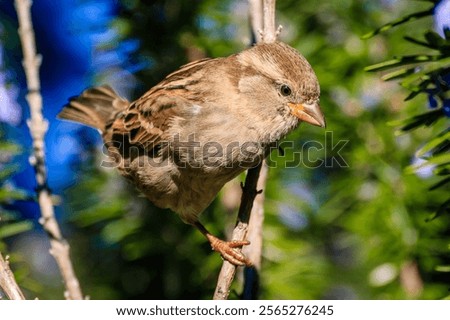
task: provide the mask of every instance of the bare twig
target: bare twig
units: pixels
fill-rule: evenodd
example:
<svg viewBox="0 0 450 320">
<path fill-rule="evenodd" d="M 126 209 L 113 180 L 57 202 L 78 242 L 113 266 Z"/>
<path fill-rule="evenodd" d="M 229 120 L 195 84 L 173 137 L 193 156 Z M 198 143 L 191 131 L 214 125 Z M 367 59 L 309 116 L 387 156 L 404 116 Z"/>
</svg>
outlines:
<svg viewBox="0 0 450 320">
<path fill-rule="evenodd" d="M 50 238 L 51 247 L 50 252 L 54 257 L 58 265 L 66 287 L 65 297 L 68 299 L 83 299 L 80 287 L 72 266 L 69 254 L 69 245 L 62 236 L 60 229 L 54 215 L 54 211 L 49 189 L 47 183 L 47 176 L 45 160 L 45 152 L 44 137 L 48 127 L 47 121 L 43 118 L 42 111 L 42 99 L 40 91 L 39 69 L 41 62 L 41 57 L 36 54 L 36 50 L 35 39 L 30 10 L 31 4 L 31 0 L 14 0 L 19 22 L 19 28 L 18 32 L 20 37 L 24 57 L 23 64 L 26 75 L 28 90 L 27 99 L 30 109 L 31 118 L 28 123 L 33 142 L 33 154 L 30 159 L 30 163 L 34 168 L 36 173 L 38 202 L 41 210 L 41 217 L 40 221 Z"/>
<path fill-rule="evenodd" d="M 275 27 L 275 16 L 276 0 L 264 0 L 263 3 L 263 33 L 262 42 L 268 43 L 275 42 L 277 38 L 277 27 Z"/>
<path fill-rule="evenodd" d="M 257 190 L 261 191 L 255 199 L 253 205 L 250 218 L 247 239 L 250 243 L 250 245 L 243 248 L 243 252 L 245 255 L 252 263 L 252 267 L 246 267 L 244 271 L 244 287 L 242 297 L 244 299 L 256 299 L 259 295 L 259 275 L 261 268 L 263 241 L 264 204 L 265 198 L 265 192 L 264 194 L 269 169 L 267 163 L 263 162 L 257 185 Z"/>
<path fill-rule="evenodd" d="M 10 268 L 9 269 L 9 264 L 8 257 L 6 257 L 6 261 L 3 257 L 0 252 L 0 286 L 9 299 L 14 300 L 26 300 L 21 290 L 15 280 L 14 275 Z"/>
<path fill-rule="evenodd" d="M 249 18 L 251 26 L 252 32 L 253 41 L 251 42 L 258 42 L 262 41 L 263 31 L 263 0 L 248 0 L 249 6 Z"/>
<path fill-rule="evenodd" d="M 264 196 L 262 195 L 255 200 L 256 195 L 264 191 L 268 171 L 268 167 L 263 162 L 257 167 L 248 170 L 247 176 L 243 188 L 243 192 L 236 226 L 233 232 L 232 240 L 244 240 L 248 232 L 250 218 L 252 224 L 248 239 L 252 243 L 246 250 L 247 257 L 254 264 L 249 271 L 256 272 L 256 276 L 247 285 L 252 288 L 258 285 L 256 282 L 259 277 L 258 273 L 261 265 L 262 241 L 262 226 L 264 218 L 264 212 L 263 208 Z M 278 33 L 275 24 L 275 12 L 276 0 L 263 0 L 262 13 L 255 10 L 261 10 L 261 5 L 259 0 L 249 0 L 250 12 L 251 21 L 254 35 L 258 34 L 260 26 L 263 26 L 261 41 L 269 43 L 276 41 Z M 228 298 L 230 287 L 236 273 L 236 267 L 227 261 L 224 261 L 219 276 L 213 299 L 218 300 L 223 300 Z M 261 171 L 261 182 L 257 182 Z"/>
<path fill-rule="evenodd" d="M 247 233 L 247 238 L 251 243 L 251 245 L 244 247 L 243 251 L 247 258 L 251 261 L 253 266 L 259 270 L 261 265 L 262 241 L 262 230 L 264 218 L 264 202 L 265 198 L 264 191 L 266 184 L 268 173 L 268 166 L 266 162 L 263 162 L 256 188 L 259 192 L 254 201 L 250 217 L 248 235 Z"/>
<path fill-rule="evenodd" d="M 245 183 L 242 187 L 243 190 L 241 200 L 241 204 L 239 210 L 237 222 L 233 231 L 232 240 L 244 240 L 246 236 L 251 212 L 254 200 L 258 192 L 256 188 L 259 175 L 261 168 L 261 163 L 256 167 L 248 170 Z M 236 273 L 236 266 L 227 261 L 224 261 L 218 278 L 218 282 L 216 288 L 213 299 L 216 300 L 224 300 L 228 298 L 230 287 Z"/>
</svg>

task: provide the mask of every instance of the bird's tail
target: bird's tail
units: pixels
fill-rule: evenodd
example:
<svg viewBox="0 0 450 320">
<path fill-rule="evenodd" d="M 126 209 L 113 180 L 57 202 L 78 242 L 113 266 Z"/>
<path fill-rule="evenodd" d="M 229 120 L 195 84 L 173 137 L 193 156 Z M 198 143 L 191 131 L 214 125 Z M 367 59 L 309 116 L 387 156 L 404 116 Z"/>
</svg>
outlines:
<svg viewBox="0 0 450 320">
<path fill-rule="evenodd" d="M 104 131 L 106 123 L 112 119 L 118 111 L 122 110 L 128 106 L 129 102 L 117 95 L 111 87 L 107 86 L 100 86 L 87 89 L 78 96 L 70 98 L 69 102 L 57 116 L 59 118 L 77 122 L 99 129 L 100 131 Z"/>
</svg>

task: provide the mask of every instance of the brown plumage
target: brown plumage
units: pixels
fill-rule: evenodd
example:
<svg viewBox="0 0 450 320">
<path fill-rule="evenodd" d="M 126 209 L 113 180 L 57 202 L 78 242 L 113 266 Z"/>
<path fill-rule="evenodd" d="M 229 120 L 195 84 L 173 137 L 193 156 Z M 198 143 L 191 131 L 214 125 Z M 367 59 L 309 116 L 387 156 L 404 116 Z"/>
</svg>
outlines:
<svg viewBox="0 0 450 320">
<path fill-rule="evenodd" d="M 321 126 L 326 125 L 318 104 L 320 91 L 317 79 L 309 63 L 296 50 L 281 42 L 257 45 L 240 53 L 225 58 L 205 59 L 190 63 L 172 73 L 137 100 L 131 103 L 120 97 L 108 86 L 95 87 L 84 91 L 80 96 L 71 99 L 60 114 L 60 118 L 76 121 L 100 130 L 109 153 L 120 173 L 131 181 L 157 206 L 173 209 L 186 222 L 195 226 L 208 238 L 214 250 L 219 251 L 224 258 L 237 265 L 249 263 L 244 256 L 233 249 L 248 242 L 225 242 L 211 235 L 198 221 L 199 215 L 212 201 L 224 184 L 246 169 L 256 165 L 268 155 L 271 146 L 293 129 L 302 121 Z"/>
</svg>

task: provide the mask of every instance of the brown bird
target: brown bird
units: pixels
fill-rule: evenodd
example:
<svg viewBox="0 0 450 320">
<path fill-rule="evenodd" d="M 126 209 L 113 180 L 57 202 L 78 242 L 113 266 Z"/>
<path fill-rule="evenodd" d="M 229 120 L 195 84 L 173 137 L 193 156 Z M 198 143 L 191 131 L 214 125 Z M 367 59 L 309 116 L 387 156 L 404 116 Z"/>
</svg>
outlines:
<svg viewBox="0 0 450 320">
<path fill-rule="evenodd" d="M 187 64 L 168 76 L 138 99 L 131 103 L 120 97 L 107 85 L 88 89 L 79 96 L 70 100 L 58 117 L 78 122 L 99 129 L 112 160 L 102 165 L 117 167 L 120 173 L 132 182 L 151 202 L 162 208 L 169 208 L 180 215 L 183 221 L 196 227 L 205 235 L 214 250 L 219 252 L 223 258 L 236 265 L 250 264 L 243 254 L 234 249 L 250 243 L 246 241 L 226 242 L 209 233 L 199 221 L 199 215 L 213 200 L 224 184 L 243 171 L 260 163 L 268 155 L 273 145 L 302 122 L 324 127 L 325 121 L 318 104 L 320 92 L 318 80 L 308 61 L 294 49 L 281 42 L 259 44 L 241 52 L 224 58 L 204 59 Z"/>
</svg>

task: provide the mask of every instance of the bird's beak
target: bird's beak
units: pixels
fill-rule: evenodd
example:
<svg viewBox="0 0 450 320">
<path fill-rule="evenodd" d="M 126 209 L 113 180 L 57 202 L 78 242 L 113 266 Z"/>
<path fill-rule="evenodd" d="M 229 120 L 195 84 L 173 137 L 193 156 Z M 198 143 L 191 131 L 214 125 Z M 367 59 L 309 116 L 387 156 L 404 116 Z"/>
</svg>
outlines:
<svg viewBox="0 0 450 320">
<path fill-rule="evenodd" d="M 302 121 L 309 123 L 316 126 L 325 127 L 326 125 L 324 116 L 320 108 L 319 104 L 315 102 L 311 104 L 302 104 L 288 103 L 289 108 L 291 109 L 291 113 L 295 116 Z"/>
</svg>

